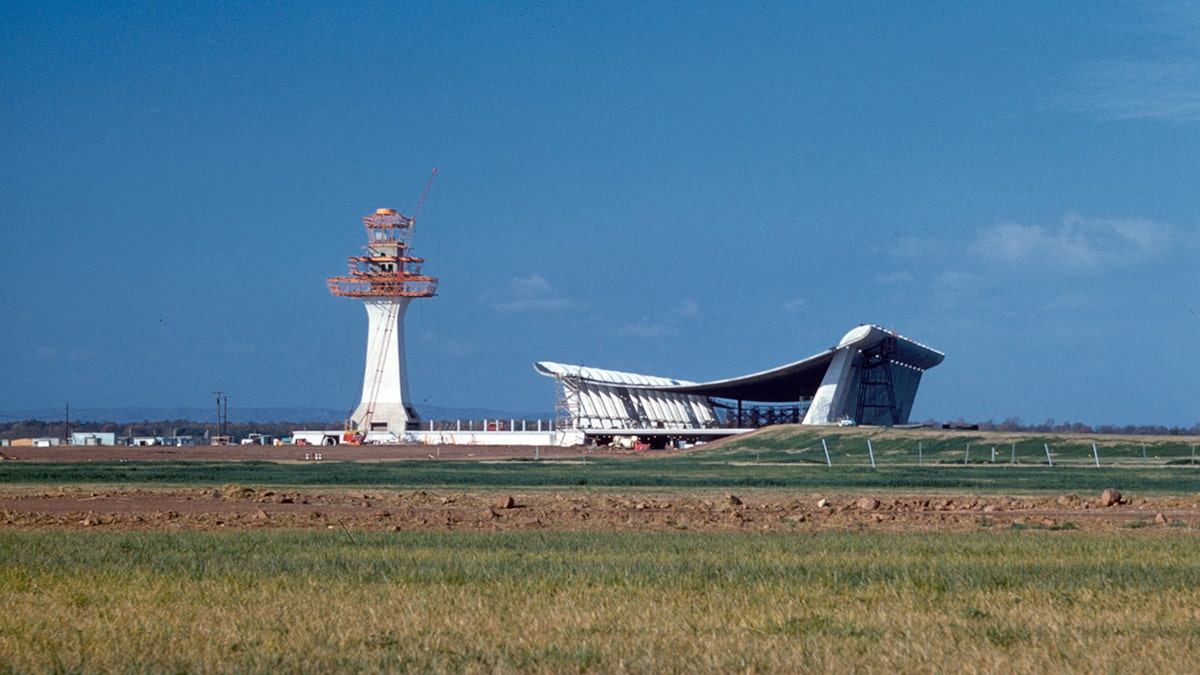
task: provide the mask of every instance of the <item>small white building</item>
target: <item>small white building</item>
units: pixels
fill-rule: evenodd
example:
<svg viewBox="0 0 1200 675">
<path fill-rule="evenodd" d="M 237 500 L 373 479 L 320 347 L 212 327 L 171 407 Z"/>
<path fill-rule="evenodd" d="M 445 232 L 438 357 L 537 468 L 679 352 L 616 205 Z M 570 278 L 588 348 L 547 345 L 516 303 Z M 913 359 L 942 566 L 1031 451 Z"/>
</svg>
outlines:
<svg viewBox="0 0 1200 675">
<path fill-rule="evenodd" d="M 60 445 L 60 439 L 53 437 L 32 438 L 32 445 L 35 447 L 52 447 Z"/>
<path fill-rule="evenodd" d="M 116 435 L 112 432 L 73 432 L 71 436 L 71 445 L 78 446 L 116 446 Z"/>
<path fill-rule="evenodd" d="M 155 438 L 159 445 L 165 445 L 177 447 L 194 446 L 199 445 L 198 439 L 194 436 L 189 435 L 185 436 L 175 436 Z"/>
</svg>

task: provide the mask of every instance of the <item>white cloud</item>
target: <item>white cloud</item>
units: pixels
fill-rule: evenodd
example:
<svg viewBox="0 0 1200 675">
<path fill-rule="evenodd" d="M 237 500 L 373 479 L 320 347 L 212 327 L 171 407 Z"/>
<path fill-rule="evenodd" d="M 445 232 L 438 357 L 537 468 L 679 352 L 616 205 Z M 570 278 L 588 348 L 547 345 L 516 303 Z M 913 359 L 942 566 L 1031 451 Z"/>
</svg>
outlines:
<svg viewBox="0 0 1200 675">
<path fill-rule="evenodd" d="M 560 311 L 574 308 L 573 302 L 557 293 L 545 279 L 536 273 L 529 277 L 512 279 L 505 286 L 485 295 L 483 300 L 492 306 L 495 310 L 508 313 L 543 311 Z"/>
<path fill-rule="evenodd" d="M 783 309 L 786 312 L 793 313 L 801 311 L 806 303 L 806 300 L 802 298 L 796 298 L 784 304 Z"/>
<path fill-rule="evenodd" d="M 1009 265 L 1027 266 L 1076 272 L 1092 272 L 1114 267 L 1126 267 L 1140 264 L 1166 254 L 1169 250 L 1173 236 L 1170 228 L 1144 219 L 1114 220 L 1087 219 L 1075 214 L 1068 214 L 1056 228 L 1012 223 L 1004 223 L 980 231 L 971 247 L 973 253 L 986 261 Z"/>
</svg>

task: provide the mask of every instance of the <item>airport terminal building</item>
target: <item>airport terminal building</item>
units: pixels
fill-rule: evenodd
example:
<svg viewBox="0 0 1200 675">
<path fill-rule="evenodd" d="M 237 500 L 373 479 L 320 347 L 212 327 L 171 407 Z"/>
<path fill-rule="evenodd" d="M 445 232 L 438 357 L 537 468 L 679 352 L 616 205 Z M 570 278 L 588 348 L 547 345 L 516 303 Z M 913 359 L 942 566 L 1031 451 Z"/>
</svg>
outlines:
<svg viewBox="0 0 1200 675">
<path fill-rule="evenodd" d="M 850 330 L 836 346 L 807 358 L 769 370 L 733 378 L 702 383 L 550 362 L 536 362 L 536 371 L 557 381 L 558 444 L 593 443 L 633 443 L 641 447 L 661 447 L 704 441 L 771 424 L 848 425 L 898 426 L 908 424 L 922 373 L 942 362 L 945 354 L 876 325 L 865 324 Z"/>
</svg>

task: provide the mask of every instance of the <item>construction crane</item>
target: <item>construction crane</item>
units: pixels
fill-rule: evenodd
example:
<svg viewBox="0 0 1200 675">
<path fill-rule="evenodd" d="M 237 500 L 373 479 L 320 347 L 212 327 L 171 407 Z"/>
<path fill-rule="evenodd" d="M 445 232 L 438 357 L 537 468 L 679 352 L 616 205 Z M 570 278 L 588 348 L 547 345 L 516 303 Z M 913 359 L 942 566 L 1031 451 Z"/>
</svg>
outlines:
<svg viewBox="0 0 1200 675">
<path fill-rule="evenodd" d="M 423 189 L 413 212 L 411 219 L 411 227 L 415 228 L 417 217 L 429 192 L 433 182 L 437 174 L 438 170 L 435 166 Z"/>
</svg>

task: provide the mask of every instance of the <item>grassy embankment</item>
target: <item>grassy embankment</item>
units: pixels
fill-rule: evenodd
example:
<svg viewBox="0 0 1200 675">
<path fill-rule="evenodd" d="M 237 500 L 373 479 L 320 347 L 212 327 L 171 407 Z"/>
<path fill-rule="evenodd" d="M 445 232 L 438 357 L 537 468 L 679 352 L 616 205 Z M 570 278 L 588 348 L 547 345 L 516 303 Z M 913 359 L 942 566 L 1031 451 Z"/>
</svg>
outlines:
<svg viewBox="0 0 1200 675">
<path fill-rule="evenodd" d="M 959 535 L 849 533 L 783 536 L 513 532 L 481 535 L 323 531 L 212 533 L 0 533 L 0 671 L 452 671 L 469 672 L 542 671 L 727 672 L 870 671 L 1181 672 L 1200 660 L 1200 558 L 1194 536 L 1134 533 L 1115 535 L 1013 530 L 998 533 Z"/>
<path fill-rule="evenodd" d="M 569 462 L 540 462 L 529 459 L 495 463 L 433 460 L 368 462 L 338 462 L 336 448 L 327 452 L 329 461 L 299 463 L 185 461 L 54 463 L 0 462 L 0 482 L 11 484 L 97 484 L 122 486 L 235 484 L 307 487 L 316 486 L 502 488 L 518 487 L 705 488 L 772 488 L 840 490 L 946 490 L 976 492 L 1098 491 L 1111 486 L 1144 494 L 1190 494 L 1200 491 L 1200 460 L 1191 459 L 1200 439 L 1179 437 L 1048 436 L 1044 435 L 908 430 L 779 427 L 679 454 L 646 453 L 636 458 L 598 455 Z M 1092 443 L 1096 443 L 1101 465 L 1096 469 Z M 872 470 L 868 440 L 877 466 Z M 830 466 L 826 466 L 825 446 L 829 451 Z"/>
</svg>

